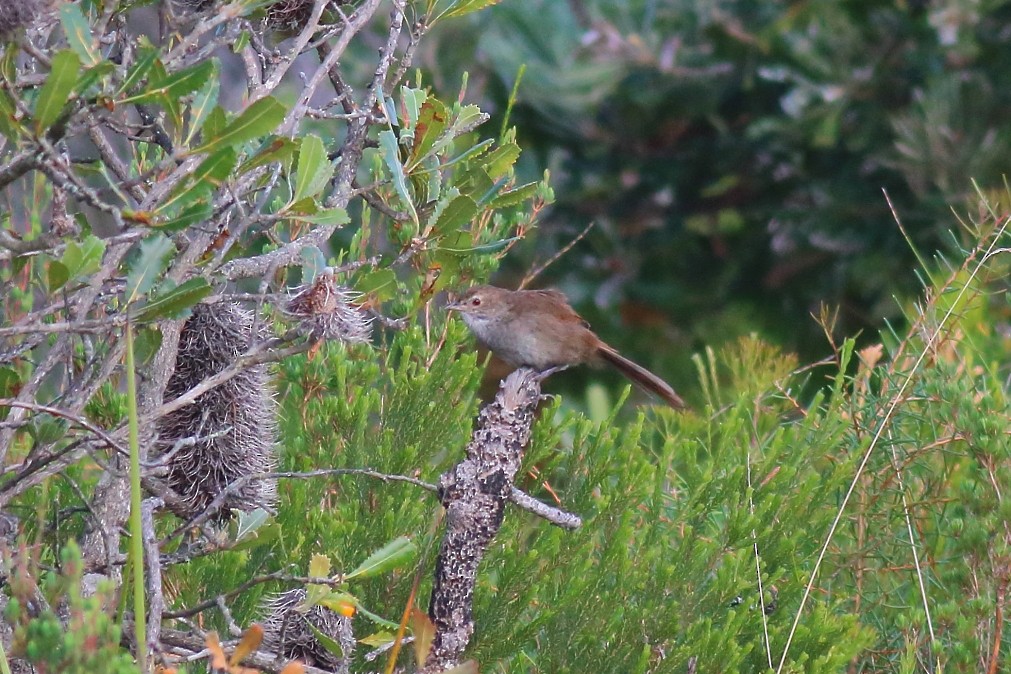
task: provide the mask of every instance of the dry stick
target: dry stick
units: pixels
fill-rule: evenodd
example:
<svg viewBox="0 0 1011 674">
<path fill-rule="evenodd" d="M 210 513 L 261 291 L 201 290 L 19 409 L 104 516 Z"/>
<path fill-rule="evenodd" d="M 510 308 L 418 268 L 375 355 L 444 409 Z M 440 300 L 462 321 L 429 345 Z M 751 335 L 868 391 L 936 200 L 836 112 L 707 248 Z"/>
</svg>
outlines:
<svg viewBox="0 0 1011 674">
<path fill-rule="evenodd" d="M 146 636 L 148 657 L 153 659 L 160 649 L 160 638 L 161 624 L 165 606 L 162 583 L 160 557 L 153 519 L 153 511 L 162 505 L 159 498 L 145 500 L 142 506 L 142 534 L 145 560 L 147 567 L 147 590 L 149 603 Z M 139 559 L 134 563 L 141 563 Z"/>
<path fill-rule="evenodd" d="M 189 632 L 169 629 L 164 629 L 162 635 L 162 643 L 185 651 L 191 654 L 192 659 L 209 657 L 204 639 Z M 241 664 L 249 666 L 266 673 L 278 673 L 284 665 L 278 665 L 278 659 L 274 653 L 258 651 L 243 659 Z M 305 674 L 333 674 L 328 670 L 308 665 L 302 665 L 301 671 Z"/>
<path fill-rule="evenodd" d="M 446 510 L 446 531 L 438 554 L 429 612 L 436 630 L 430 653 L 421 672 L 425 674 L 440 672 L 457 664 L 473 633 L 473 599 L 478 566 L 502 522 L 505 505 L 528 442 L 540 397 L 540 377 L 534 370 L 523 368 L 514 372 L 504 380 L 494 401 L 481 411 L 464 460 L 441 477 L 439 494 Z"/>
<path fill-rule="evenodd" d="M 858 466 L 855 474 L 830 527 L 805 589 L 787 638 L 777 670 L 777 674 L 783 671 L 792 641 L 821 566 L 847 506 L 872 454 L 889 425 L 899 406 L 906 398 L 906 391 L 923 362 L 932 350 L 938 337 L 957 307 L 961 306 L 961 302 L 978 274 L 994 252 L 998 241 L 1002 238 L 1011 223 L 1011 218 L 1007 218 L 995 234 L 985 253 L 972 269 L 970 274 L 935 329 L 928 336 L 924 345 L 889 404 Z"/>
<path fill-rule="evenodd" d="M 522 289 L 531 282 L 547 268 L 574 247 L 580 241 L 585 237 L 595 224 L 592 220 L 581 232 L 561 249 L 546 261 L 526 274 L 519 284 L 518 289 Z"/>
</svg>

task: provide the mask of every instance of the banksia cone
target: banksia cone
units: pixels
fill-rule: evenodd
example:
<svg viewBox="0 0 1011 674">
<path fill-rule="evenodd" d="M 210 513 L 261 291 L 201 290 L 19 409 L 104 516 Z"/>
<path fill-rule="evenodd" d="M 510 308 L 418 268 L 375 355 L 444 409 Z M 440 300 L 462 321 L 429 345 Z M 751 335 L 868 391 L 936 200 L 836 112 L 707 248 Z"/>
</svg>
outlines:
<svg viewBox="0 0 1011 674">
<path fill-rule="evenodd" d="M 285 314 L 298 319 L 301 330 L 315 340 L 337 340 L 350 343 L 368 342 L 371 337 L 371 318 L 358 306 L 351 303 L 356 296 L 354 292 L 335 285 L 333 273 L 329 269 L 319 274 L 313 282 L 297 289 L 295 294 L 284 307 Z"/>
<path fill-rule="evenodd" d="M 195 402 L 165 416 L 158 424 L 157 454 L 167 458 L 168 484 L 185 502 L 184 512 L 176 512 L 182 517 L 190 518 L 204 511 L 227 486 L 245 476 L 273 471 L 276 464 L 274 449 L 276 422 L 276 411 L 266 365 L 260 364 L 244 368 L 237 376 L 201 395 Z M 254 315 L 235 303 L 198 304 L 181 331 L 175 370 L 166 388 L 165 400 L 170 401 L 185 393 L 208 377 L 224 370 L 254 342 L 265 338 L 267 330 L 259 330 L 253 340 Z M 213 516 L 219 520 L 227 518 L 231 509 L 246 511 L 273 506 L 277 487 L 272 480 L 254 479 L 246 482 L 226 499 L 223 506 Z"/>
<path fill-rule="evenodd" d="M 50 0 L 1 0 L 0 5 L 0 38 L 11 37 L 16 31 L 25 29 L 32 25 L 40 15 L 51 7 Z"/>
<path fill-rule="evenodd" d="M 285 658 L 298 659 L 309 665 L 328 669 L 339 674 L 347 673 L 355 642 L 350 619 L 326 607 L 316 606 L 303 613 L 294 608 L 306 599 L 306 589 L 296 588 L 280 594 L 265 603 L 266 616 L 264 620 L 264 645 L 267 650 L 278 652 Z M 334 654 L 321 645 L 308 625 L 338 642 L 343 650 L 343 657 Z"/>
</svg>

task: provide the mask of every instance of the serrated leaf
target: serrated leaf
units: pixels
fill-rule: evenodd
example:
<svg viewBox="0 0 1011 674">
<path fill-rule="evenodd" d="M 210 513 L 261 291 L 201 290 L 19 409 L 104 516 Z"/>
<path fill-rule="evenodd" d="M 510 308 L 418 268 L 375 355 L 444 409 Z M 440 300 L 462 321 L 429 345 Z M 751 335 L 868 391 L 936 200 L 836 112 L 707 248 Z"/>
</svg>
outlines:
<svg viewBox="0 0 1011 674">
<path fill-rule="evenodd" d="M 359 643 L 373 648 L 377 648 L 393 642 L 395 638 L 395 633 L 384 631 L 379 631 L 358 640 Z"/>
<path fill-rule="evenodd" d="M 490 116 L 486 113 L 482 112 L 477 105 L 470 104 L 460 107 L 452 124 L 452 136 L 459 136 L 474 129 L 488 120 Z"/>
<path fill-rule="evenodd" d="M 156 233 L 141 242 L 139 254 L 132 263 L 127 277 L 126 292 L 126 304 L 131 304 L 147 294 L 159 276 L 164 272 L 168 265 L 175 248 L 173 244 L 164 234 Z"/>
<path fill-rule="evenodd" d="M 35 122 L 35 130 L 39 135 L 56 121 L 67 102 L 70 94 L 75 86 L 80 68 L 80 60 L 77 54 L 70 50 L 64 50 L 56 53 L 52 60 L 52 66 L 38 97 L 33 115 Z"/>
<path fill-rule="evenodd" d="M 464 246 L 449 239 L 444 245 L 439 246 L 438 250 L 460 255 L 469 254 L 486 255 L 495 253 L 504 249 L 513 242 L 520 240 L 521 237 L 512 237 L 495 241 L 475 246 Z"/>
<path fill-rule="evenodd" d="M 400 536 L 373 553 L 355 569 L 345 576 L 345 579 L 371 577 L 401 565 L 413 557 L 416 551 L 416 546 L 411 539 L 405 536 Z"/>
<path fill-rule="evenodd" d="M 217 60 L 213 61 L 214 69 L 209 79 L 196 93 L 190 106 L 189 130 L 185 139 L 184 144 L 189 145 L 208 119 L 211 112 L 217 104 L 220 90 L 220 75 Z"/>
<path fill-rule="evenodd" d="M 286 111 L 285 106 L 272 97 L 265 97 L 255 102 L 248 107 L 234 120 L 225 126 L 218 135 L 210 138 L 199 148 L 193 152 L 212 152 L 222 147 L 229 146 L 235 146 L 257 137 L 270 133 L 283 121 Z"/>
<path fill-rule="evenodd" d="M 68 276 L 64 281 L 65 283 L 83 276 L 87 276 L 100 269 L 102 256 L 105 250 L 105 242 L 93 235 L 89 235 L 82 242 L 68 241 L 60 262 L 65 266 Z"/>
<path fill-rule="evenodd" d="M 206 279 L 198 277 L 189 280 L 170 290 L 152 297 L 145 305 L 132 314 L 132 319 L 137 323 L 143 323 L 165 318 L 173 319 L 182 317 L 182 314 L 211 294 L 213 289 Z M 263 524 L 267 516 L 267 512 L 257 509 L 250 513 L 242 513 L 239 518 L 240 531 L 237 535 L 237 540 L 241 539 L 244 534 L 243 527 L 257 527 Z"/>
<path fill-rule="evenodd" d="M 396 281 L 396 274 L 390 269 L 378 269 L 363 274 L 355 285 L 356 290 L 362 293 L 376 292 L 382 289 L 392 289 Z"/>
<path fill-rule="evenodd" d="M 436 142 L 446 129 L 449 117 L 449 113 L 445 105 L 437 99 L 431 98 L 426 100 L 421 109 L 415 131 L 415 141 L 411 152 L 410 165 L 414 166 L 426 157 L 432 150 Z"/>
<path fill-rule="evenodd" d="M 461 194 L 448 203 L 438 216 L 433 228 L 434 233 L 441 236 L 457 230 L 470 222 L 477 215 L 478 207 L 472 198 Z"/>
<path fill-rule="evenodd" d="M 404 169 L 399 156 L 399 146 L 394 131 L 386 130 L 379 133 L 379 141 L 383 160 L 391 174 L 394 186 L 404 206 L 413 214 L 415 222 L 417 218 L 407 187 Z"/>
<path fill-rule="evenodd" d="M 262 508 L 257 508 L 250 512 L 240 512 L 237 519 L 237 525 L 235 539 L 237 541 L 241 540 L 255 532 L 267 522 L 270 516 L 268 512 Z M 201 278 L 196 278 L 186 282 L 197 281 L 202 281 L 207 288 L 211 288 L 206 280 Z M 182 289 L 186 284 L 176 289 Z"/>
<path fill-rule="evenodd" d="M 334 166 L 328 159 L 326 149 L 321 139 L 313 133 L 302 138 L 297 165 L 295 192 L 292 201 L 297 202 L 303 199 L 316 196 L 322 191 L 333 175 Z"/>
<path fill-rule="evenodd" d="M 74 90 L 78 95 L 82 95 L 86 93 L 103 78 L 115 71 L 115 65 L 108 61 L 103 61 L 84 71 L 77 79 Z"/>
<path fill-rule="evenodd" d="M 320 599 L 319 605 L 330 609 L 345 617 L 349 617 L 353 616 L 357 609 L 357 599 L 352 595 L 345 592 L 336 592 L 332 591 Z"/>
<path fill-rule="evenodd" d="M 97 64 L 101 59 L 95 39 L 91 32 L 90 25 L 78 4 L 65 3 L 60 8 L 60 21 L 70 47 L 79 58 L 79 62 L 89 67 Z"/>
<path fill-rule="evenodd" d="M 482 165 L 492 179 L 496 179 L 509 173 L 518 158 L 520 154 L 520 147 L 515 143 L 508 143 L 500 146 L 483 158 Z"/>
<path fill-rule="evenodd" d="M 181 230 L 194 224 L 208 220 L 213 214 L 213 207 L 209 200 L 209 190 L 203 196 L 199 197 L 201 200 L 186 206 L 174 216 L 169 216 L 163 219 L 159 219 L 152 223 L 152 227 L 165 231 L 173 232 Z"/>
<path fill-rule="evenodd" d="M 255 168 L 275 162 L 287 162 L 298 147 L 298 143 L 284 137 L 275 137 L 261 147 L 253 156 L 238 167 L 237 173 L 241 175 Z"/>
<path fill-rule="evenodd" d="M 156 100 L 160 101 L 164 100 L 175 101 L 205 85 L 214 72 L 214 61 L 203 61 L 193 66 L 171 74 L 158 75 L 159 70 L 163 72 L 163 68 L 154 69 L 155 75 L 151 77 L 145 90 L 133 96 L 124 99 L 121 103 L 138 103 Z"/>
<path fill-rule="evenodd" d="M 117 96 L 129 91 L 143 80 L 151 71 L 159 54 L 158 50 L 152 47 L 142 48 L 140 55 L 128 72 L 127 76 L 117 92 Z"/>
<path fill-rule="evenodd" d="M 499 209 L 517 205 L 535 196 L 539 185 L 537 182 L 531 182 L 499 193 L 490 203 L 489 207 L 493 209 Z"/>
<path fill-rule="evenodd" d="M 406 113 L 405 126 L 414 127 L 418 122 L 421 108 L 428 96 L 426 90 L 403 86 L 401 89 L 401 98 Z"/>
<path fill-rule="evenodd" d="M 430 617 L 415 606 L 411 606 L 411 619 L 412 631 L 414 638 L 413 645 L 417 667 L 420 671 L 423 667 L 429 655 L 435 635 L 435 626 Z"/>
<path fill-rule="evenodd" d="M 191 203 L 203 195 L 203 190 L 217 188 L 232 172 L 238 160 L 235 149 L 231 148 L 223 148 L 204 159 L 185 180 L 181 180 L 172 190 L 154 212 L 162 213 L 178 202 L 180 205 Z"/>
<path fill-rule="evenodd" d="M 442 16 L 448 18 L 460 17 L 480 10 L 493 5 L 498 4 L 499 0 L 461 0 Z"/>
<path fill-rule="evenodd" d="M 319 554 L 314 554 L 310 561 L 308 569 L 308 576 L 312 578 L 325 578 L 330 575 L 331 563 L 328 556 Z"/>
<path fill-rule="evenodd" d="M 310 214 L 291 214 L 287 217 L 297 221 L 326 226 L 340 226 L 345 224 L 351 220 L 346 211 L 341 208 L 336 208 L 332 209 L 327 209 Z"/>
<path fill-rule="evenodd" d="M 367 618 L 374 623 L 382 627 L 395 630 L 399 630 L 400 626 L 398 623 L 388 620 L 370 611 L 359 603 L 357 607 L 358 614 Z"/>
<path fill-rule="evenodd" d="M 344 658 L 345 655 L 340 643 L 314 626 L 311 622 L 305 621 L 304 625 L 308 626 L 318 642 L 328 651 L 339 658 Z"/>
<path fill-rule="evenodd" d="M 219 136 L 223 131 L 227 123 L 226 113 L 220 105 L 216 105 L 212 107 L 203 126 L 202 133 L 202 139 L 209 139 Z"/>
</svg>

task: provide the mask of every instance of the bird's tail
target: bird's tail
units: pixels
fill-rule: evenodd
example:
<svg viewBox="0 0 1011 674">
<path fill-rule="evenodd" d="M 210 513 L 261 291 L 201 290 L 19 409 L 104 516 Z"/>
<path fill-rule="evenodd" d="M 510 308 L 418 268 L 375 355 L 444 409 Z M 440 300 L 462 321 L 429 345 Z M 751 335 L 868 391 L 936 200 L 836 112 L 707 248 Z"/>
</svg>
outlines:
<svg viewBox="0 0 1011 674">
<path fill-rule="evenodd" d="M 684 409 L 688 406 L 666 382 L 648 370 L 621 355 L 611 347 L 602 343 L 598 350 L 600 357 L 633 383 L 647 392 L 655 395 L 662 399 L 674 409 Z"/>
</svg>

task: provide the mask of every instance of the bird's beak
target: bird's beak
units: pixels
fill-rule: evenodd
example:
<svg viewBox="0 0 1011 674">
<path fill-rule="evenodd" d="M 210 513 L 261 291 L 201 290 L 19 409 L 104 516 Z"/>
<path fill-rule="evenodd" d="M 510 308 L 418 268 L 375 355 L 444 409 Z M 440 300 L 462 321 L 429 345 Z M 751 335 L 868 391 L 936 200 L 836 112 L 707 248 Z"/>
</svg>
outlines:
<svg viewBox="0 0 1011 674">
<path fill-rule="evenodd" d="M 461 304 L 457 301 L 451 301 L 446 304 L 444 308 L 447 311 L 461 311 Z"/>
</svg>

